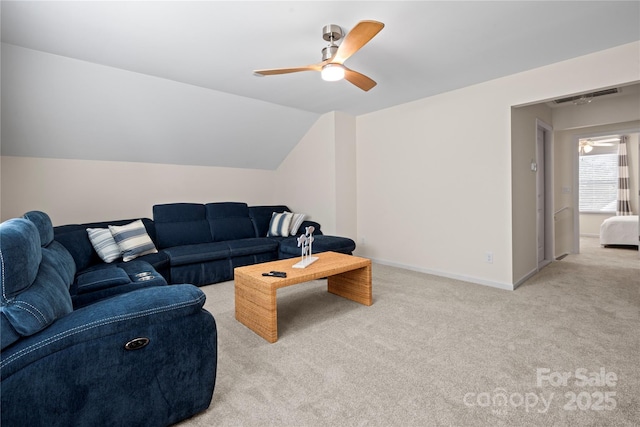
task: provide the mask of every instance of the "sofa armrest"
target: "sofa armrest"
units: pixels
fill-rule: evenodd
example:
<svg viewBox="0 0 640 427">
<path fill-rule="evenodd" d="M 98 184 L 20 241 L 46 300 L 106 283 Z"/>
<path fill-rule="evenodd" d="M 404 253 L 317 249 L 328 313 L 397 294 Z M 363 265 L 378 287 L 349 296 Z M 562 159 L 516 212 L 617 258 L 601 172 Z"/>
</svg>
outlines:
<svg viewBox="0 0 640 427">
<path fill-rule="evenodd" d="M 314 221 L 307 220 L 303 221 L 300 227 L 299 227 L 297 235 L 303 234 L 305 229 L 305 227 L 312 226 L 314 227 L 314 235 L 321 235 L 323 234 L 321 230 L 321 225 Z"/>
<path fill-rule="evenodd" d="M 142 289 L 104 300 L 77 310 L 58 320 L 41 332 L 16 343 L 2 352 L 0 362 L 2 378 L 2 425 L 40 425 L 55 420 L 55 425 L 102 425 L 125 424 L 168 425 L 206 409 L 210 402 L 215 382 L 217 358 L 217 332 L 213 316 L 202 308 L 205 300 L 204 292 L 192 285 L 176 285 Z M 148 339 L 148 345 L 130 350 L 125 349 L 126 344 L 139 338 Z"/>
<path fill-rule="evenodd" d="M 170 320 L 194 313 L 202 308 L 206 297 L 202 291 L 190 285 L 177 285 L 173 286 L 146 288 L 116 296 L 76 310 L 53 323 L 51 326 L 37 334 L 26 338 L 2 352 L 0 362 L 1 375 L 3 380 L 24 366 L 48 355 L 85 342 L 128 330 L 135 331 L 136 327 L 145 326 Z"/>
</svg>

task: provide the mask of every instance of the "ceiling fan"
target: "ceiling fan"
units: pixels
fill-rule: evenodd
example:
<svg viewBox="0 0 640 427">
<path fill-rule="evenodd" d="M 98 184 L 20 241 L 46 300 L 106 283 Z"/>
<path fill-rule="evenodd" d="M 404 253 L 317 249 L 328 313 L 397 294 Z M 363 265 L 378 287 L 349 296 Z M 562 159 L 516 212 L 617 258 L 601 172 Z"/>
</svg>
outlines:
<svg viewBox="0 0 640 427">
<path fill-rule="evenodd" d="M 372 89 L 377 83 L 370 78 L 358 72 L 344 66 L 344 62 L 361 48 L 383 29 L 384 24 L 380 22 L 371 20 L 364 20 L 356 24 L 351 31 L 344 36 L 342 28 L 333 24 L 323 26 L 323 39 L 329 41 L 329 45 L 322 49 L 322 61 L 318 63 L 299 67 L 257 70 L 253 74 L 264 76 L 291 73 L 305 71 L 317 71 L 321 73 L 323 79 L 329 81 L 346 80 L 365 91 Z M 343 39 L 339 46 L 334 42 Z"/>
<path fill-rule="evenodd" d="M 612 146 L 620 141 L 620 137 L 615 135 L 614 136 L 610 136 L 595 138 L 588 138 L 579 140 L 579 145 L 578 149 L 581 156 L 592 151 L 594 147 L 599 147 Z"/>
</svg>

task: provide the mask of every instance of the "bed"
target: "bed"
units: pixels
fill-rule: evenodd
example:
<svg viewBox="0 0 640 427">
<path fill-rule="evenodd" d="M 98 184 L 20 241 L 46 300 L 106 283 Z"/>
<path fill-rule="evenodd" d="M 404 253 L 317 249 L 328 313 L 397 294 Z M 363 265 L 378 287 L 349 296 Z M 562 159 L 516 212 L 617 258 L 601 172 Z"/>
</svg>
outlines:
<svg viewBox="0 0 640 427">
<path fill-rule="evenodd" d="M 611 245 L 631 245 L 638 246 L 639 242 L 639 236 L 640 220 L 638 215 L 630 215 L 626 216 L 619 216 L 611 217 L 603 221 L 600 228 L 600 244 L 604 246 Z"/>
</svg>

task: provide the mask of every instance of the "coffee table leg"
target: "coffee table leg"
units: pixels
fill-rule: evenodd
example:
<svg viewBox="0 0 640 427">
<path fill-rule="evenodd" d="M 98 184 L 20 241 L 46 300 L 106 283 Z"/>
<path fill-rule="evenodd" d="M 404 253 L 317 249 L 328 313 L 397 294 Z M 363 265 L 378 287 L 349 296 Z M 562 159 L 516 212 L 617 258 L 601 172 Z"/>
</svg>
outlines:
<svg viewBox="0 0 640 427">
<path fill-rule="evenodd" d="M 237 320 L 272 344 L 278 340 L 277 328 L 277 320 L 276 289 L 259 289 L 252 286 L 250 281 L 236 275 L 235 280 L 235 316 Z"/>
<path fill-rule="evenodd" d="M 332 293 L 368 306 L 372 305 L 372 288 L 371 265 L 367 265 L 369 266 L 328 277 L 328 292 Z"/>
</svg>

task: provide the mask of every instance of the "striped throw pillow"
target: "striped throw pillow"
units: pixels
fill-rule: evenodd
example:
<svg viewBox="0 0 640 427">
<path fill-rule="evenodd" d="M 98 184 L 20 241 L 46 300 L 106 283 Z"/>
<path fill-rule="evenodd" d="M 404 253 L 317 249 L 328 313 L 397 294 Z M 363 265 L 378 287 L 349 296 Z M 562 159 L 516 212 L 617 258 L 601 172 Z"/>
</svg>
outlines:
<svg viewBox="0 0 640 427">
<path fill-rule="evenodd" d="M 152 253 L 158 253 L 153 242 L 147 233 L 143 223 L 140 219 L 129 224 L 121 226 L 113 226 L 109 225 L 109 229 L 115 241 L 118 245 L 122 253 L 124 262 L 130 261 L 140 256 Z"/>
<path fill-rule="evenodd" d="M 296 213 L 292 213 L 292 218 L 290 226 L 289 235 L 296 235 L 298 231 L 299 228 L 304 220 L 306 216 L 305 214 Z"/>
<path fill-rule="evenodd" d="M 94 249 L 101 259 L 106 263 L 110 263 L 117 259 L 122 255 L 119 246 L 115 241 L 109 229 L 103 228 L 87 228 L 86 230 L 90 241 Z"/>
<path fill-rule="evenodd" d="M 289 233 L 290 225 L 293 214 L 288 212 L 279 213 L 273 212 L 267 235 L 269 237 L 288 237 Z"/>
</svg>

